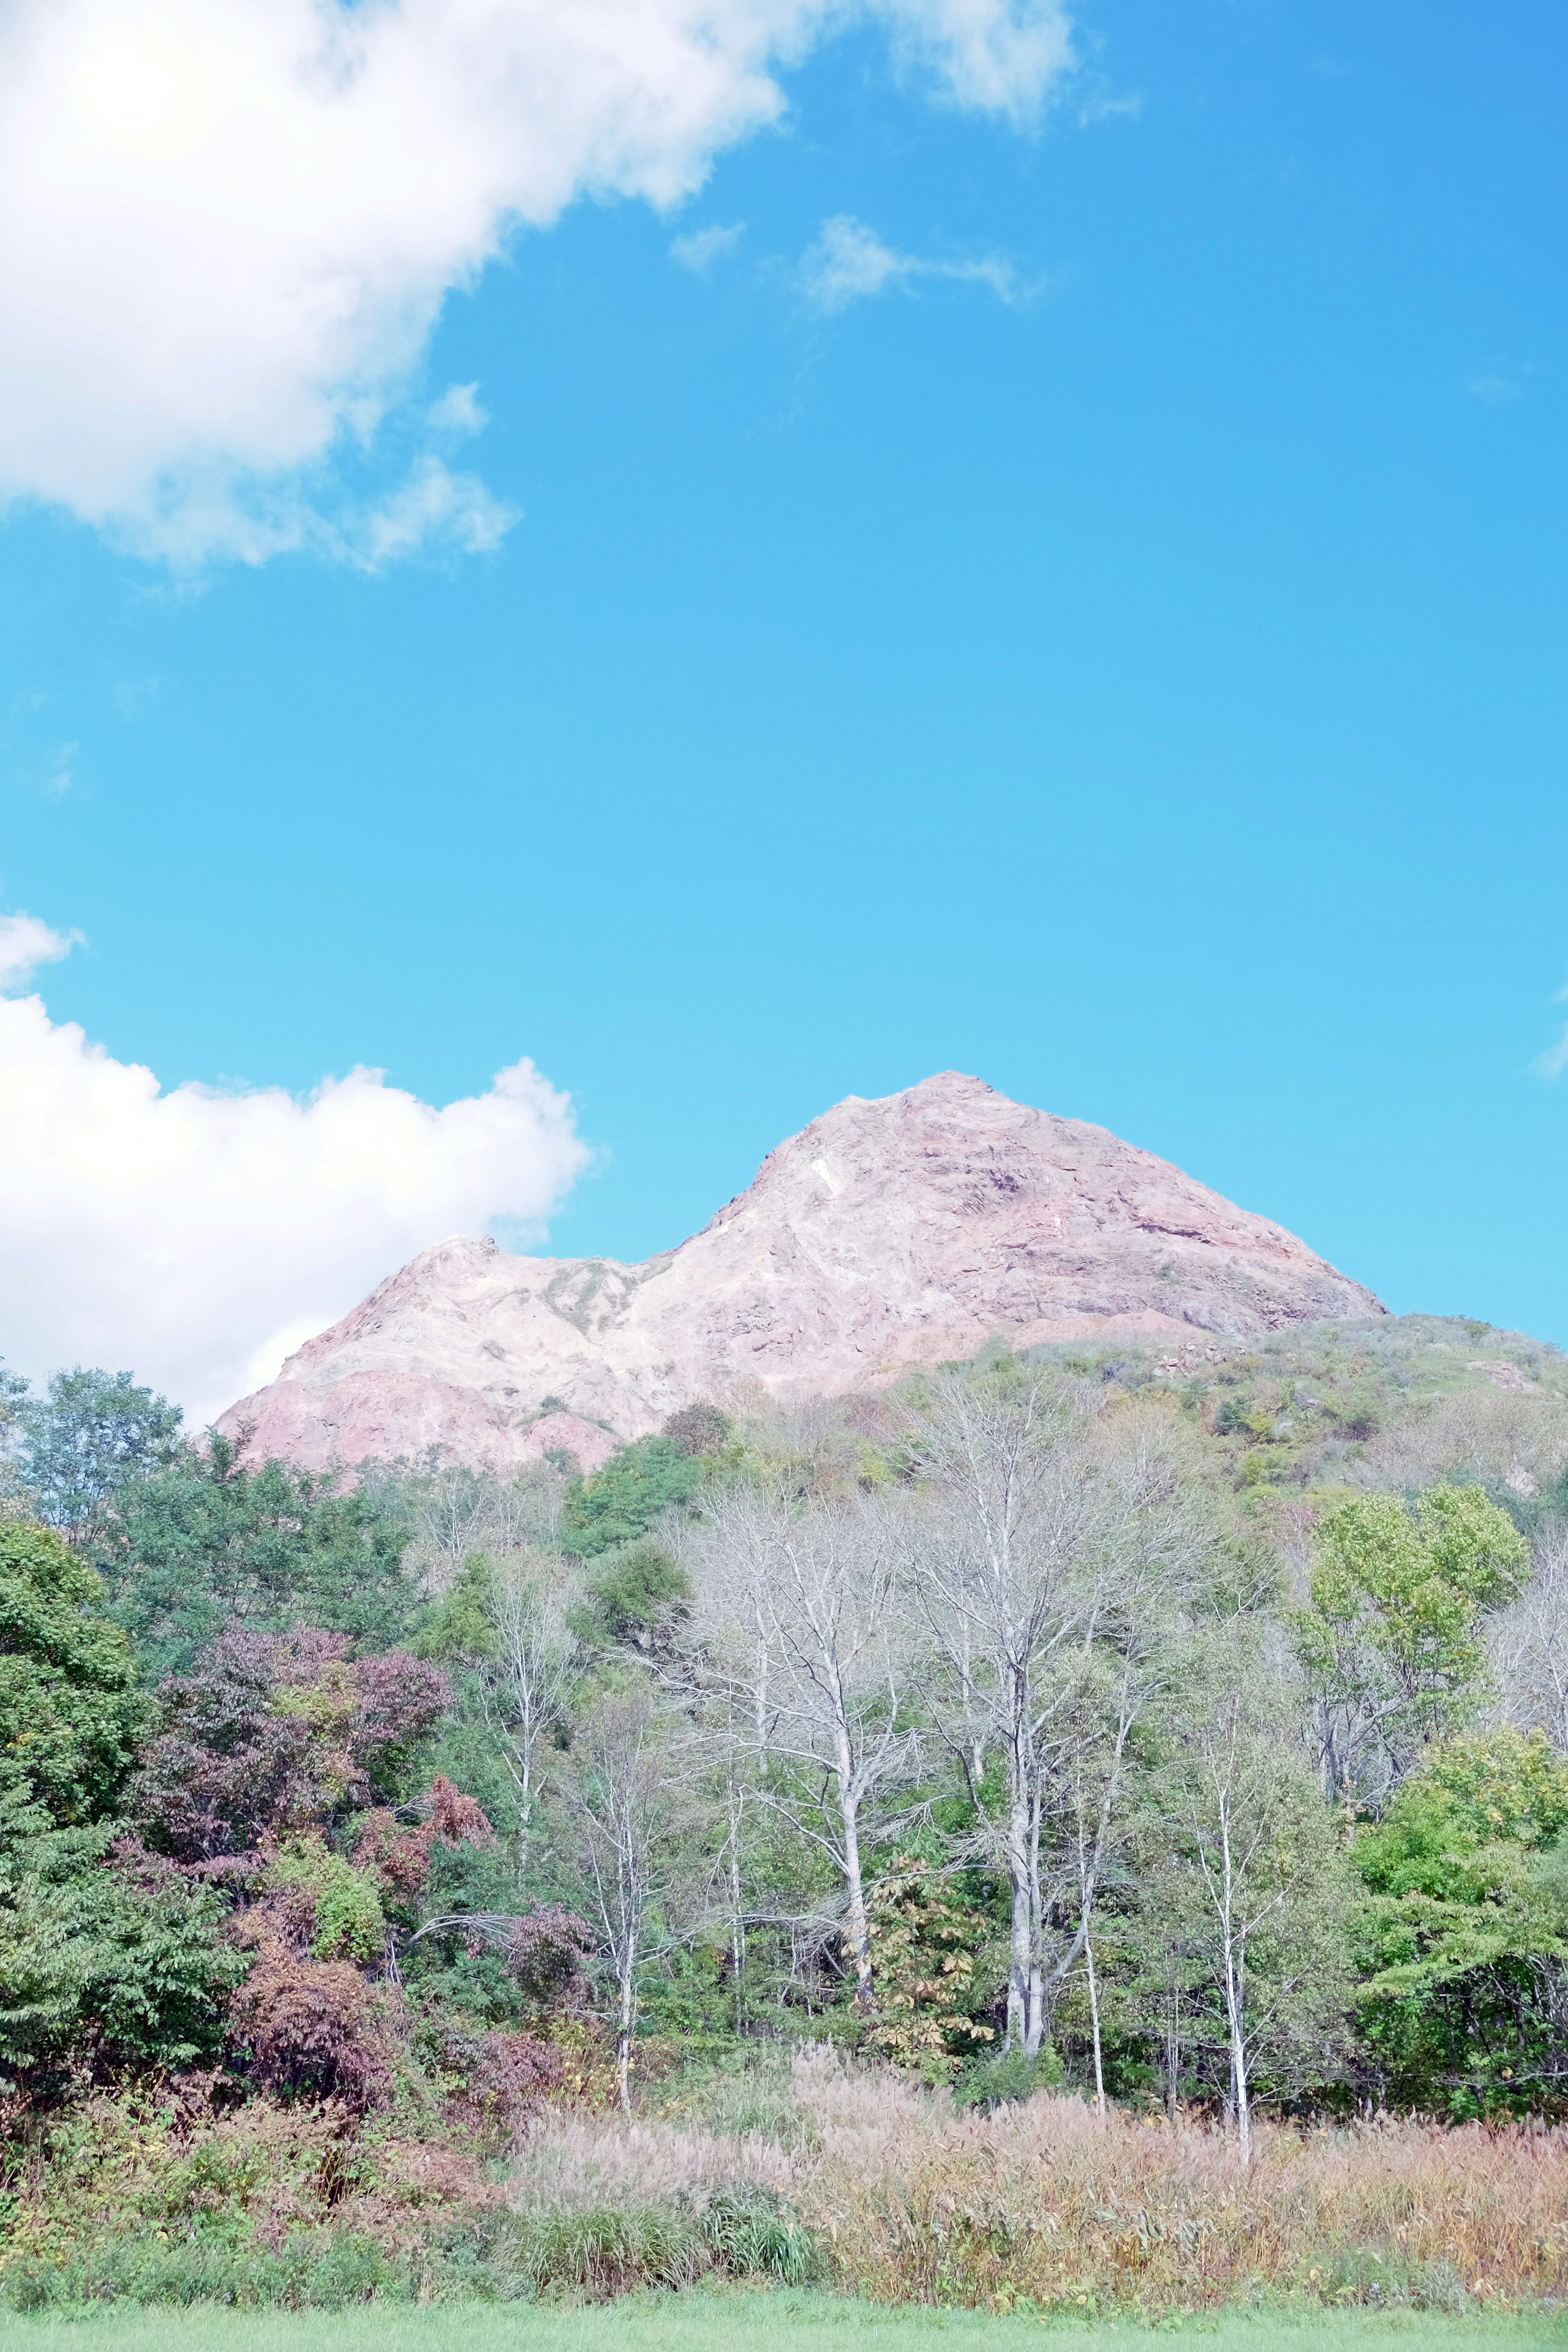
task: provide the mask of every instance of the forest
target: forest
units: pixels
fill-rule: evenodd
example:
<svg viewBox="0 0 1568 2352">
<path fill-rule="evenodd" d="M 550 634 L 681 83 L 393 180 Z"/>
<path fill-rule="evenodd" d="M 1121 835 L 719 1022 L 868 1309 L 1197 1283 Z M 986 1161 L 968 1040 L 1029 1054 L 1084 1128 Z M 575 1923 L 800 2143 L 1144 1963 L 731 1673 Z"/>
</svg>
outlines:
<svg viewBox="0 0 1568 2352">
<path fill-rule="evenodd" d="M 1439 1318 L 1390 1318 L 1179 1349 L 993 1351 L 873 1396 L 782 1406 L 759 1394 L 687 1407 L 589 1475 L 558 1457 L 507 1480 L 430 1459 L 313 1478 L 205 1432 L 123 1372 L 62 1371 L 39 1391 L 0 1374 L 0 2298 L 27 2307 L 99 2296 L 268 2302 L 586 2292 L 709 2277 L 827 2281 L 883 2298 L 1026 2309 L 1190 2306 L 1258 2288 L 1435 2305 L 1552 2294 L 1568 2273 L 1568 1360 L 1520 1337 Z"/>
</svg>

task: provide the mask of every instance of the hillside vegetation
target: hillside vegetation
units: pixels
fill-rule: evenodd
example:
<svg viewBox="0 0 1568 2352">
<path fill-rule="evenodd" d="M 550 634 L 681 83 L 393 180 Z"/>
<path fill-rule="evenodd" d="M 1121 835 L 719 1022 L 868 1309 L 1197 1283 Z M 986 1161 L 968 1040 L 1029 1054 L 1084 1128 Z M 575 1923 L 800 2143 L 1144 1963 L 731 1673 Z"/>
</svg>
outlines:
<svg viewBox="0 0 1568 2352">
<path fill-rule="evenodd" d="M 378 1465 L 351 1487 L 184 1435 L 177 1414 L 124 1375 L 66 1372 L 40 1397 L 8 1381 L 0 1543 L 0 2295 L 27 2306 L 101 2295 L 291 2302 L 573 2292 L 743 2277 L 1005 2310 L 1177 2309 L 1257 2294 L 1451 2308 L 1562 2294 L 1568 2262 L 1568 1360 L 1480 1325 L 1409 1317 L 1151 1350 L 1048 1349 L 949 1367 L 886 1395 L 798 1408 L 696 1406 L 584 1479 L 569 1461 L 507 1484 L 436 1462 Z"/>
</svg>

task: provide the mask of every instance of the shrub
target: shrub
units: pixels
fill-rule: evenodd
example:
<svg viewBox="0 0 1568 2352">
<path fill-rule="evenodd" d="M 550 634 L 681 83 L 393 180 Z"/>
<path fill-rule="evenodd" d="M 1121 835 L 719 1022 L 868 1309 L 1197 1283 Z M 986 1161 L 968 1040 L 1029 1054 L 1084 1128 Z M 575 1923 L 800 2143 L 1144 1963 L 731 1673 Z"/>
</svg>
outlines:
<svg viewBox="0 0 1568 2352">
<path fill-rule="evenodd" d="M 748 2183 L 719 2190 L 709 2201 L 701 2216 L 702 2237 L 722 2266 L 736 2277 L 763 2276 L 784 2285 L 805 2285 L 820 2275 L 824 2264 L 819 2246 L 784 2199 L 774 2191 Z"/>
<path fill-rule="evenodd" d="M 391 2082 L 384 2026 L 371 1989 L 359 1970 L 345 1961 L 320 1962 L 297 1957 L 279 1937 L 263 1932 L 256 1963 L 231 2004 L 231 2032 L 237 2054 L 259 2086 L 285 2095 L 342 2098 L 353 2107 L 364 2107 L 384 2096 Z"/>
<path fill-rule="evenodd" d="M 1057 2088 L 1063 2079 L 1063 2063 L 1054 2048 L 1047 2044 L 1031 2060 L 1020 2046 L 976 2060 L 962 2072 L 953 2087 L 954 2105 L 991 2112 L 1005 2105 L 1027 2100 L 1037 2091 Z"/>
<path fill-rule="evenodd" d="M 380 1958 L 385 1943 L 386 1922 L 374 1878 L 329 1851 L 319 1837 L 307 1834 L 288 1840 L 256 1885 L 262 1896 L 281 1895 L 297 1933 L 308 1942 L 311 1958 L 321 1961 L 347 1959 L 363 1964 Z"/>
<path fill-rule="evenodd" d="M 518 2251 L 520 2266 L 537 2287 L 566 2287 L 597 2299 L 607 2299 L 645 2286 L 677 2287 L 691 2284 L 710 2265 L 710 2254 L 696 2214 L 673 2205 L 608 2206 L 542 2214 L 522 2233 Z"/>
</svg>

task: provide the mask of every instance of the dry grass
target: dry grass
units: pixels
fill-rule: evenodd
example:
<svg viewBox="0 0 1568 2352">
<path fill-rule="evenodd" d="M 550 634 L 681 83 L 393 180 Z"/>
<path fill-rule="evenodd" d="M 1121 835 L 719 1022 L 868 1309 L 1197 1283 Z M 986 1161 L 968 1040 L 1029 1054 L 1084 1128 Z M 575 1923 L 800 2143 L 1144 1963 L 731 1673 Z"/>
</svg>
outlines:
<svg viewBox="0 0 1568 2352">
<path fill-rule="evenodd" d="M 1176 2125 L 1115 2113 L 1102 2120 L 1080 2099 L 1046 2094 L 988 2116 L 959 2114 L 947 2097 L 816 2052 L 795 2060 L 792 2097 L 799 2123 L 779 2137 L 700 2125 L 689 2114 L 670 2122 L 548 2117 L 531 2131 L 512 2190 L 514 2201 L 657 2200 L 751 2181 L 789 2200 L 827 2252 L 836 2285 L 887 2305 L 919 2303 L 1048 2312 L 1192 2309 L 1280 2293 L 1331 2303 L 1463 2310 L 1568 2294 L 1568 2135 L 1556 2130 L 1458 2128 L 1393 2121 L 1309 2133 L 1263 2125 L 1247 2173 L 1230 2137 L 1194 2118 Z"/>
<path fill-rule="evenodd" d="M 531 2126 L 508 2187 L 510 2201 L 518 2208 L 574 2209 L 598 2204 L 647 2204 L 696 2196 L 717 2188 L 752 2184 L 787 2196 L 795 2187 L 791 2156 L 775 2142 L 755 2134 L 728 2135 L 695 2125 L 647 2124 L 611 2116 L 545 2112 Z"/>
<path fill-rule="evenodd" d="M 879 2300 L 1007 2304 L 1021 2296 L 1049 2309 L 1085 2305 L 1215 2305 L 1262 2290 L 1300 2290 L 1357 2300 L 1452 2303 L 1561 2294 L 1568 2284 L 1568 2136 L 1556 2131 L 1386 2124 L 1310 2133 L 1264 2126 L 1246 2173 L 1232 2139 L 1194 2121 L 1174 2126 L 1116 2113 L 1101 2119 L 1082 2100 L 1047 2094 L 984 2118 L 957 2115 L 942 2098 L 856 2076 L 817 2077 L 806 2068 L 800 2095 L 822 2117 L 821 2154 L 796 2190 L 803 2214 L 830 2246 L 838 2283 Z"/>
</svg>

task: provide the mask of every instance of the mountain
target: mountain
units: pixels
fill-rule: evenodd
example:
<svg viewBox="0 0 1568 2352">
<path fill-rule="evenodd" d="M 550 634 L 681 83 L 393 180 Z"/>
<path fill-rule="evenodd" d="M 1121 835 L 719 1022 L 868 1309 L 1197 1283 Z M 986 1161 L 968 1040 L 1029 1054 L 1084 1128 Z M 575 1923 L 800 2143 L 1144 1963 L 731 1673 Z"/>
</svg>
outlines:
<svg viewBox="0 0 1568 2352">
<path fill-rule="evenodd" d="M 565 1446 L 593 1468 L 621 1441 L 656 1430 L 673 1410 L 699 1399 L 743 1402 L 746 1393 L 835 1394 L 882 1386 L 910 1369 L 969 1356 L 995 1337 L 1016 1349 L 1041 1341 L 1117 1339 L 1192 1343 L 1198 1333 L 1243 1338 L 1299 1322 L 1383 1315 L 1381 1303 L 1283 1231 L 1098 1128 L 1016 1105 L 976 1079 L 948 1072 L 879 1101 L 850 1097 L 772 1152 L 752 1185 L 680 1247 L 640 1264 L 508 1256 L 491 1240 L 448 1239 L 419 1255 L 344 1318 L 291 1356 L 276 1382 L 231 1407 L 218 1425 L 228 1433 L 251 1426 L 257 1450 L 312 1466 L 426 1454 L 502 1470 Z"/>
</svg>

